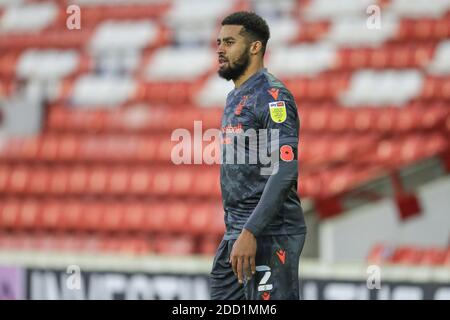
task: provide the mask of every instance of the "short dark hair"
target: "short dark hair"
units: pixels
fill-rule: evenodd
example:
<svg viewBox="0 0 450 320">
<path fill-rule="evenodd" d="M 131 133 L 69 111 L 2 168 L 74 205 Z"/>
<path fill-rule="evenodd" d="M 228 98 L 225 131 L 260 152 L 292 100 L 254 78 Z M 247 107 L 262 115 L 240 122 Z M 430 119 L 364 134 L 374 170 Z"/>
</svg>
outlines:
<svg viewBox="0 0 450 320">
<path fill-rule="evenodd" d="M 264 56 L 267 44 L 270 37 L 270 33 L 268 25 L 265 20 L 254 12 L 240 11 L 231 14 L 224 18 L 221 24 L 222 26 L 227 25 L 239 25 L 243 26 L 241 33 L 245 36 L 250 39 L 251 42 L 258 40 L 262 42 L 262 55 Z"/>
</svg>

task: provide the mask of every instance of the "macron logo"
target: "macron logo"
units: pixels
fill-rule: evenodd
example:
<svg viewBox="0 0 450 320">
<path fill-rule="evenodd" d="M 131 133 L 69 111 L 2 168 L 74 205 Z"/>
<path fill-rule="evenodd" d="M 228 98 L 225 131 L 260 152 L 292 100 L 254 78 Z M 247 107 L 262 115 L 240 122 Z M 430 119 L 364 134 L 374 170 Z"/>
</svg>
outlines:
<svg viewBox="0 0 450 320">
<path fill-rule="evenodd" d="M 278 100 L 279 90 L 280 89 L 272 88 L 268 90 L 268 93 L 275 99 L 273 100 Z"/>
<path fill-rule="evenodd" d="M 276 252 L 276 253 L 282 264 L 285 264 L 286 255 L 285 254 L 285 250 L 281 250 L 281 249 Z"/>
</svg>

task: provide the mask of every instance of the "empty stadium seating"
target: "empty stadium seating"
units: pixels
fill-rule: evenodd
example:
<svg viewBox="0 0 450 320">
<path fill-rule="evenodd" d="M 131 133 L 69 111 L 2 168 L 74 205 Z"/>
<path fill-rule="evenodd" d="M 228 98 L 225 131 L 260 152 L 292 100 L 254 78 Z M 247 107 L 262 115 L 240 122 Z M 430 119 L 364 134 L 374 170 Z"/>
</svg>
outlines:
<svg viewBox="0 0 450 320">
<path fill-rule="evenodd" d="M 193 132 L 194 121 L 201 121 L 203 130 L 220 127 L 221 112 L 227 93 L 234 86 L 216 75 L 215 39 L 221 17 L 234 10 L 253 8 L 266 15 L 272 30 L 266 57 L 267 68 L 283 81 L 296 98 L 301 122 L 299 195 L 317 201 L 336 196 L 383 174 L 431 157 L 448 157 L 450 126 L 450 2 L 445 0 L 413 0 L 363 1 L 359 0 L 223 1 L 194 0 L 130 1 L 124 5 L 103 0 L 76 1 L 82 12 L 80 31 L 66 28 L 67 1 L 24 1 L 0 1 L 0 96 L 13 97 L 21 81 L 39 81 L 53 88 L 47 95 L 47 112 L 42 133 L 32 137 L 11 137 L 0 140 L 0 248 L 148 253 L 181 254 L 214 253 L 224 227 L 220 196 L 218 165 L 175 166 L 171 161 L 171 134 L 174 129 L 185 128 Z M 399 248 L 385 260 L 386 247 L 375 247 L 370 258 L 394 263 L 438 264 L 450 262 L 448 250 Z M 382 28 L 371 30 L 367 25 L 366 9 L 373 3 L 383 8 Z"/>
<path fill-rule="evenodd" d="M 370 251 L 367 259 L 369 263 L 386 264 L 394 264 L 420 266 L 450 266 L 450 248 L 429 247 L 409 246 L 394 246 L 380 243 L 375 245 Z"/>
</svg>

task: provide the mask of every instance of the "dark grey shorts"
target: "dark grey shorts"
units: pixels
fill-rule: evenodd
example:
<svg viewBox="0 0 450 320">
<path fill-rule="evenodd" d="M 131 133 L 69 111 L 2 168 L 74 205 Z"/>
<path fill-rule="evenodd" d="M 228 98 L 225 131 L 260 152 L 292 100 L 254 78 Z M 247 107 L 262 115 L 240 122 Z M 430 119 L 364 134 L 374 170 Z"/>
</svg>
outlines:
<svg viewBox="0 0 450 320">
<path fill-rule="evenodd" d="M 216 253 L 210 275 L 210 290 L 211 300 L 299 300 L 299 261 L 305 240 L 305 234 L 298 235 L 262 236 L 257 238 L 256 268 L 256 274 L 248 281 L 244 281 L 244 284 L 240 284 L 232 270 L 229 259 L 233 245 L 236 240 L 222 240 Z"/>
</svg>

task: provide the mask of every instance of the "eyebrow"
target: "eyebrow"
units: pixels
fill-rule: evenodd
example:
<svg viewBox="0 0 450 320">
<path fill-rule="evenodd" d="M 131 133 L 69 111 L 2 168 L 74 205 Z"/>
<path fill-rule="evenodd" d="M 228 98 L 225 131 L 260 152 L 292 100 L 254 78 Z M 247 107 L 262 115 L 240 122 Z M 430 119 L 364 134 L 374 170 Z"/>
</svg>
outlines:
<svg viewBox="0 0 450 320">
<path fill-rule="evenodd" d="M 225 37 L 224 39 L 223 37 L 222 41 L 235 40 L 237 40 L 233 37 Z M 221 39 L 219 38 L 217 38 L 217 42 L 220 41 L 221 41 Z"/>
</svg>

